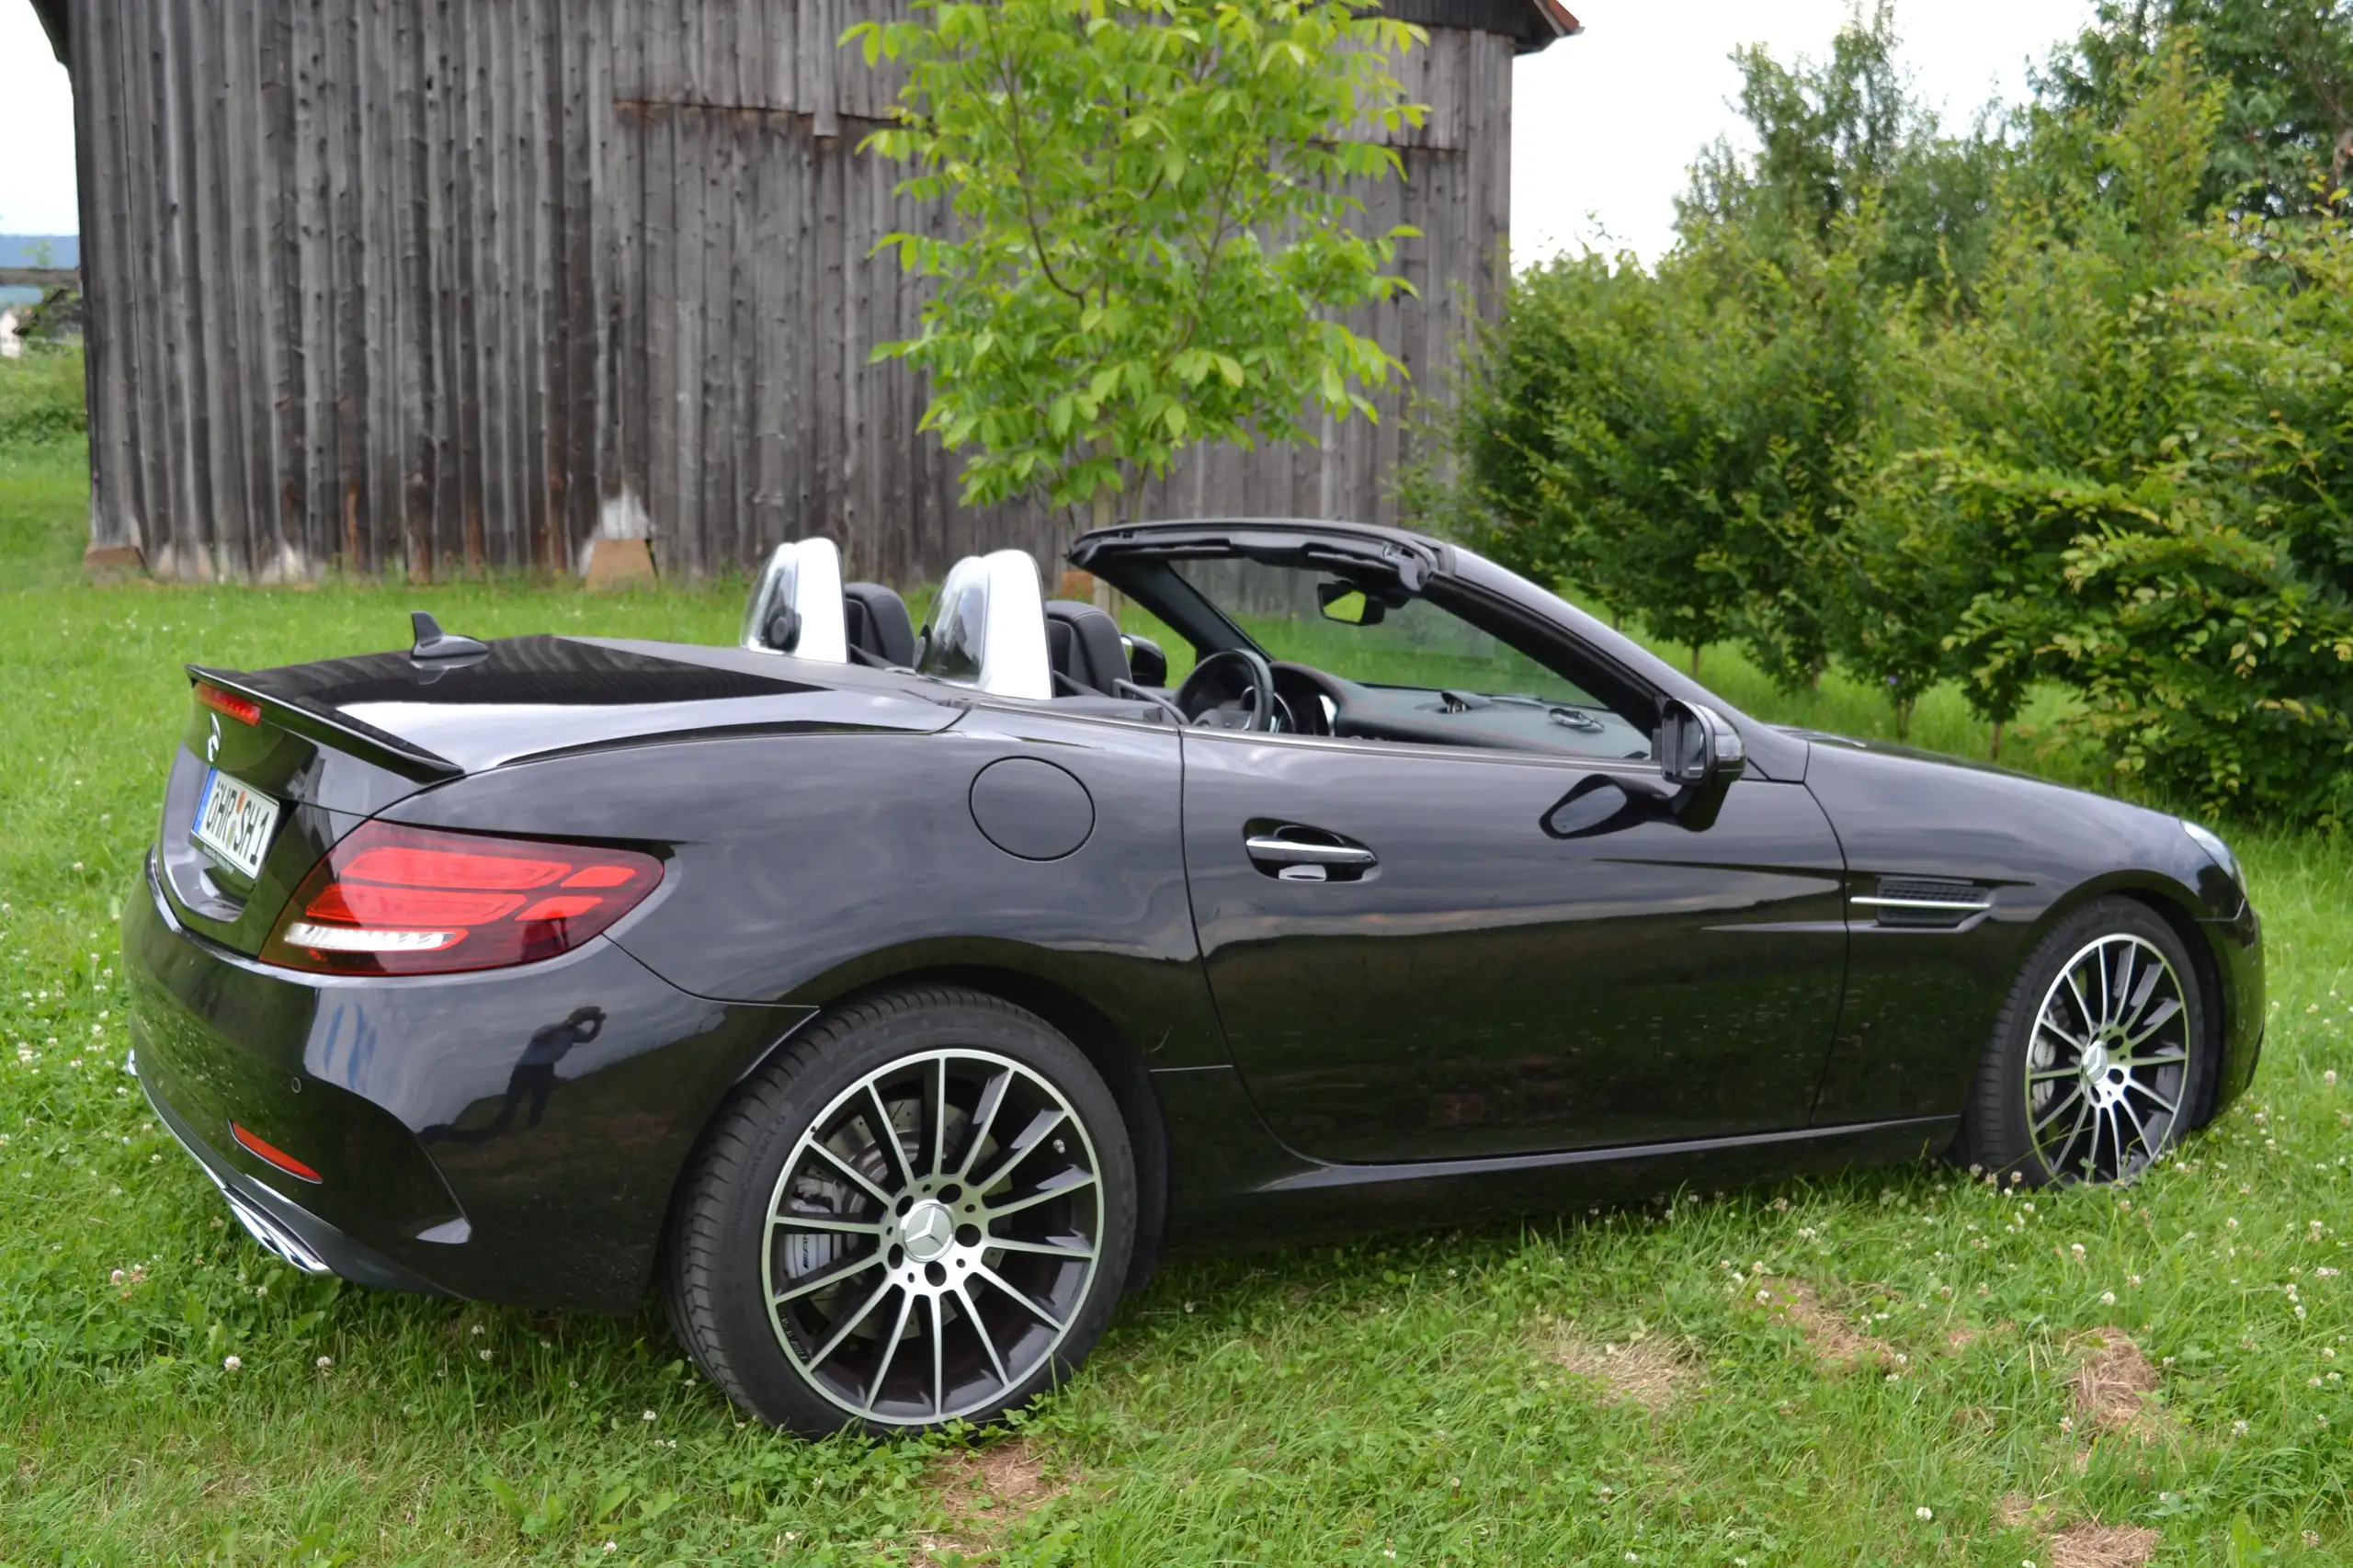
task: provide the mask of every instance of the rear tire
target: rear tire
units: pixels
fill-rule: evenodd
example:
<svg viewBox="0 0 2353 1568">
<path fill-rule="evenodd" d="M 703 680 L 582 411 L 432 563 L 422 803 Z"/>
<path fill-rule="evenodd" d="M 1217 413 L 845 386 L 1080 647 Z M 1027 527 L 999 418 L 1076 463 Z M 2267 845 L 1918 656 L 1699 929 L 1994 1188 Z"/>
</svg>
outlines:
<svg viewBox="0 0 2353 1568">
<path fill-rule="evenodd" d="M 1117 1303 L 1135 1240 L 1138 1187 L 1131 1142 L 1112 1096 L 1083 1053 L 1039 1017 L 991 995 L 950 986 L 926 986 L 879 994 L 821 1016 L 749 1078 L 718 1118 L 680 1187 L 662 1268 L 665 1304 L 676 1335 L 700 1369 L 746 1413 L 813 1437 L 851 1428 L 881 1435 L 996 1419 L 1069 1375 L 1091 1349 Z"/>
<path fill-rule="evenodd" d="M 2131 899 L 2106 897 L 2062 919 L 2029 957 L 1999 1014 L 1964 1121 L 1958 1158 L 2030 1186 L 2131 1183 L 2187 1132 L 2210 1096 L 2213 1056 L 2197 971 L 2180 937 L 2154 911 Z"/>
</svg>

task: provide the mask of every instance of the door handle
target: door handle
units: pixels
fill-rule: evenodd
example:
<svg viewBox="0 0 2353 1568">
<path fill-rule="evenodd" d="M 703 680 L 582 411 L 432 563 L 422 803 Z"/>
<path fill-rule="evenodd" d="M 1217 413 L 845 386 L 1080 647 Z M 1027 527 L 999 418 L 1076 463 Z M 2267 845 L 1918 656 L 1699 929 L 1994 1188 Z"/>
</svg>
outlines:
<svg viewBox="0 0 2353 1568">
<path fill-rule="evenodd" d="M 1245 847 L 1252 859 L 1279 865 L 1370 866 L 1378 863 L 1374 852 L 1358 846 L 1314 843 L 1269 835 L 1256 835 L 1246 839 Z"/>
</svg>

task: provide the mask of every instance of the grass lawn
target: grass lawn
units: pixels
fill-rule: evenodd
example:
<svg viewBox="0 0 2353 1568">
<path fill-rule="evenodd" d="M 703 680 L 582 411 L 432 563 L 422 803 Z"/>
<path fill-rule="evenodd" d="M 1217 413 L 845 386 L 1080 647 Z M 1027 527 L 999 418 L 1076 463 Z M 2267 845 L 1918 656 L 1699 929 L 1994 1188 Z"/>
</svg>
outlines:
<svg viewBox="0 0 2353 1568">
<path fill-rule="evenodd" d="M 250 667 L 404 643 L 412 606 L 475 635 L 570 630 L 718 641 L 734 634 L 734 589 L 622 596 L 496 585 L 251 590 L 84 584 L 76 564 L 87 499 L 75 450 L 0 455 L 0 1562 L 865 1562 L 1436 1564 L 2326 1563 L 2353 1560 L 2353 1303 L 2348 1303 L 2353 1073 L 2353 853 L 2341 840 L 2237 835 L 2270 929 L 2276 1014 L 2261 1077 L 2243 1106 L 2132 1192 L 2016 1196 L 1932 1167 L 1679 1199 L 1670 1208 L 1172 1266 L 1124 1309 L 1084 1374 L 1005 1435 L 960 1441 L 808 1444 L 747 1426 L 681 1363 L 656 1311 L 613 1322 L 375 1294 L 292 1274 L 227 1226 L 210 1185 L 154 1126 L 129 1080 L 112 925 L 134 881 L 186 702 L 183 660 Z M 1835 678 L 1799 712 L 1713 649 L 1704 673 L 1756 709 L 1855 729 L 1883 726 L 1884 704 Z M 1982 752 L 1984 738 L 1948 693 L 1923 705 L 1915 739 Z"/>
</svg>

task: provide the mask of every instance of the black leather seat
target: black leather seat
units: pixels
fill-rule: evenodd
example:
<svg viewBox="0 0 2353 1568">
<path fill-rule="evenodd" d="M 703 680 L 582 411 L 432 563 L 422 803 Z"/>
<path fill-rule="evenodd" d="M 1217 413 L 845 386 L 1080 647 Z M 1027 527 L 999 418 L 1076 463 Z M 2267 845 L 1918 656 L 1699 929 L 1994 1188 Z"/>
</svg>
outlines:
<svg viewBox="0 0 2353 1568">
<path fill-rule="evenodd" d="M 852 657 L 857 663 L 883 667 L 910 668 L 915 664 L 915 636 L 908 611 L 900 595 L 881 584 L 851 582 L 843 587 L 846 639 Z"/>
<path fill-rule="evenodd" d="M 1115 695 L 1114 683 L 1131 679 L 1131 670 L 1117 622 L 1107 611 L 1084 601 L 1051 600 L 1044 605 L 1049 653 L 1058 695 Z"/>
</svg>

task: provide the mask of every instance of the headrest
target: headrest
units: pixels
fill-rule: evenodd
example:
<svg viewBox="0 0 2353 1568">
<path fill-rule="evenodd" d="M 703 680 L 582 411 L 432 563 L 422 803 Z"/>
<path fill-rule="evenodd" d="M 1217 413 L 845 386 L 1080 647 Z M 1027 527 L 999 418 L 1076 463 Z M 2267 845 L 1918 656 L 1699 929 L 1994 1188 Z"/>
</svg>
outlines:
<svg viewBox="0 0 2353 1568">
<path fill-rule="evenodd" d="M 1114 682 L 1130 678 L 1129 665 L 1117 620 L 1107 611 L 1085 601 L 1053 600 L 1045 605 L 1053 668 L 1076 684 L 1102 695 L 1112 695 Z"/>
<path fill-rule="evenodd" d="M 844 586 L 846 619 L 849 645 L 887 667 L 906 668 L 913 666 L 916 658 L 915 632 L 904 601 L 895 591 L 881 584 L 852 583 Z"/>
<path fill-rule="evenodd" d="M 816 537 L 781 545 L 772 553 L 748 599 L 742 640 L 744 647 L 821 662 L 847 663 L 848 655 L 839 551 L 831 540 Z"/>
<path fill-rule="evenodd" d="M 1046 699 L 1053 694 L 1041 591 L 1035 562 L 1024 552 L 1007 550 L 959 561 L 949 572 L 920 643 L 916 666 L 919 673 L 970 686 L 997 696 Z"/>
</svg>

